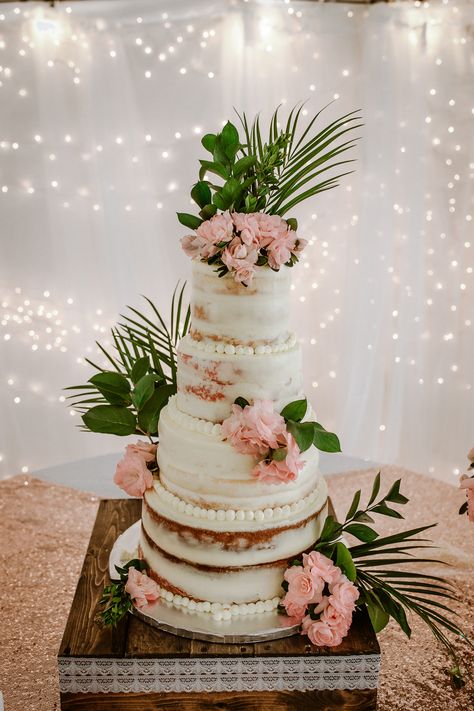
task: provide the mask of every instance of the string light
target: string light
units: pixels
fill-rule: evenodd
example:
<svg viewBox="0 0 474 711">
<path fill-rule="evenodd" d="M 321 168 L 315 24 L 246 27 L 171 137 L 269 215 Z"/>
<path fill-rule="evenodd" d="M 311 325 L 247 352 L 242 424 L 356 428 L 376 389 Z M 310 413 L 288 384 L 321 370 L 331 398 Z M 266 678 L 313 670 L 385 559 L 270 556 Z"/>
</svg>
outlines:
<svg viewBox="0 0 474 711">
<path fill-rule="evenodd" d="M 378 173 L 371 175 L 371 197 L 381 200 L 381 212 L 390 212 L 390 228 L 396 235 L 397 256 L 387 250 L 388 227 L 381 228 L 373 261 L 382 267 L 377 275 L 370 273 L 370 261 L 364 251 L 362 230 L 370 229 L 364 213 L 357 215 L 357 205 L 367 199 L 361 177 L 347 178 L 340 193 L 321 198 L 320 214 L 303 214 L 299 231 L 310 240 L 291 291 L 309 326 L 304 341 L 311 349 L 312 385 L 325 405 L 341 385 L 343 366 L 330 359 L 337 351 L 338 328 L 346 328 L 351 299 L 364 298 L 363 316 L 355 311 L 354 319 L 368 319 L 367 331 L 359 346 L 367 358 L 380 358 L 381 348 L 387 349 L 386 375 L 389 380 L 390 367 L 414 368 L 407 377 L 414 388 L 431 383 L 469 392 L 469 373 L 459 337 L 459 325 L 472 326 L 465 313 L 472 295 L 472 269 L 470 232 L 474 207 L 465 197 L 470 180 L 474 179 L 474 165 L 464 161 L 461 137 L 465 115 L 473 116 L 474 107 L 465 108 L 464 97 L 439 74 L 451 70 L 451 61 L 437 39 L 438 26 L 427 24 L 424 52 L 434 71 L 433 78 L 422 87 L 425 110 L 417 115 L 407 105 L 395 125 L 398 140 L 392 169 L 382 148 Z M 64 226 L 84 209 L 96 225 L 109 217 L 108 192 L 120 194 L 120 214 L 127 225 L 142 215 L 142 195 L 154 210 L 172 211 L 189 198 L 177 167 L 187 159 L 189 145 L 198 144 L 200 135 L 213 128 L 206 113 L 196 112 L 191 121 L 185 111 L 178 124 L 160 132 L 148 121 L 139 136 L 135 127 L 117 121 L 99 143 L 86 145 L 78 123 L 65 123 L 58 137 L 52 137 L 43 125 L 33 125 L 26 136 L 19 128 L 10 135 L 0 135 L 0 150 L 10 161 L 33 149 L 36 163 L 47 157 L 45 177 L 33 172 L 2 180 L 0 201 L 22 199 L 33 205 L 45 200 L 64 211 Z M 203 97 L 221 77 L 216 47 L 222 25 L 205 17 L 183 23 L 174 19 L 172 11 L 163 13 L 153 32 L 139 15 L 128 25 L 117 25 L 122 32 L 120 44 L 114 42 L 109 32 L 97 36 L 97 46 L 111 71 L 118 71 L 119 57 L 132 55 L 146 91 L 160 90 L 164 75 L 202 84 Z M 90 52 L 79 9 L 59 6 L 53 10 L 38 8 L 25 23 L 20 8 L 2 12 L 0 22 L 19 16 L 16 43 L 14 31 L 7 64 L 0 69 L 0 93 L 10 84 L 15 90 L 10 99 L 26 107 L 35 90 L 19 69 L 41 57 L 41 71 L 48 73 L 49 81 L 62 82 L 60 71 L 79 88 L 92 81 L 82 66 Z M 61 302 L 45 288 L 42 299 L 31 295 L 26 306 L 22 294 L 6 294 L 0 317 L 0 342 L 3 349 L 26 346 L 29 358 L 60 358 L 82 368 L 84 353 L 98 334 L 107 334 L 108 320 L 96 312 L 88 328 L 85 316 L 71 327 L 66 309 L 74 307 L 81 313 L 81 300 L 69 297 Z M 116 164 L 139 175 L 146 158 L 156 161 L 157 187 L 138 178 L 130 192 L 123 191 L 123 183 L 114 178 L 101 190 L 92 184 L 70 185 L 66 166 L 74 159 L 84 168 L 95 157 L 98 165 Z M 254 36 L 244 38 L 263 65 L 276 72 L 277 53 L 269 58 L 267 53 L 281 46 L 280 9 L 262 8 Z M 442 191 L 419 195 L 415 204 L 403 189 L 402 179 L 414 158 L 408 131 L 418 136 L 416 160 L 437 162 Z M 425 322 L 418 335 L 420 346 L 448 350 L 437 371 L 416 372 L 430 357 L 414 358 L 395 351 L 405 344 L 405 324 Z M 328 91 L 323 69 L 324 52 L 310 50 L 311 74 L 294 59 L 285 70 L 303 78 L 300 85 L 313 94 Z M 398 46 L 416 52 L 422 47 L 421 22 L 406 10 L 407 23 L 398 30 Z M 358 67 L 350 65 L 347 58 L 333 69 L 334 97 L 342 103 L 354 100 L 344 79 L 356 76 Z M 283 36 L 304 44 L 308 29 L 300 19 L 305 13 L 288 3 L 282 8 L 289 30 Z M 15 373 L 2 384 L 9 389 L 9 401 L 26 408 L 30 396 L 44 397 L 28 388 Z M 370 299 L 337 288 L 345 263 L 352 274 L 357 273 L 358 289 L 370 288 Z M 419 276 L 425 286 L 415 286 L 407 265 L 418 244 L 428 245 Z M 351 29 L 353 17 L 367 18 L 372 9 L 354 8 L 343 12 L 342 19 Z M 392 285 L 394 299 L 388 306 L 376 292 L 381 282 Z M 424 225 L 411 229 L 409 219 L 419 208 Z M 370 141 L 370 130 L 384 115 L 371 116 L 364 141 Z M 456 52 L 465 52 L 466 37 L 458 35 Z M 337 212 L 342 198 L 349 206 L 332 220 L 327 215 Z M 371 316 L 383 309 L 383 331 L 375 333 L 380 316 Z M 97 18 L 94 32 L 106 29 L 105 19 Z M 386 432 L 386 425 L 373 420 L 375 429 Z M 277 98 L 291 106 L 292 94 Z M 64 409 L 64 398 L 54 395 L 54 401 Z M 397 191 L 390 200 L 389 185 L 397 185 Z M 388 181 L 390 170 L 398 180 Z M 444 232 L 435 232 L 442 223 Z"/>
</svg>

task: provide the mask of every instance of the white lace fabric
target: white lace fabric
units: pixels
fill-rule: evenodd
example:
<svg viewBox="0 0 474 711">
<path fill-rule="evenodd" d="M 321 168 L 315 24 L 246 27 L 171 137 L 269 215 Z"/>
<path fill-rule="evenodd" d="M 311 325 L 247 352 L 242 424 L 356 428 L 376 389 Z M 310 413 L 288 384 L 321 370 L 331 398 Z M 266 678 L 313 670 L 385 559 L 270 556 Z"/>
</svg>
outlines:
<svg viewBox="0 0 474 711">
<path fill-rule="evenodd" d="M 71 657 L 59 659 L 59 671 L 60 689 L 61 693 L 114 693 L 197 692 L 266 691 L 295 691 L 377 689 L 380 663 L 380 654 L 365 655 L 294 657 L 243 657 L 179 659 L 108 659 Z"/>
</svg>

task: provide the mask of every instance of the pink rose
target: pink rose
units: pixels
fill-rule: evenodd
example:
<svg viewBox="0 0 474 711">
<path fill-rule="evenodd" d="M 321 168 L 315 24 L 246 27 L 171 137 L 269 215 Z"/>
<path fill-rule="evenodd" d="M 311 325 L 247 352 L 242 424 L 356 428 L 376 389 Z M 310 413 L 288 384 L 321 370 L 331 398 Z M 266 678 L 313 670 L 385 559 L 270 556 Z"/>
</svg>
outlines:
<svg viewBox="0 0 474 711">
<path fill-rule="evenodd" d="M 153 486 L 153 477 L 151 473 L 148 469 L 142 455 L 126 451 L 124 457 L 118 462 L 114 477 L 114 482 L 128 494 L 134 497 L 142 497 L 145 491 Z"/>
<path fill-rule="evenodd" d="M 359 591 L 356 586 L 347 579 L 346 576 L 342 575 L 340 582 L 337 582 L 331 586 L 330 591 L 329 602 L 331 606 L 344 616 L 351 616 L 353 611 L 355 608 L 355 602 L 359 596 Z"/>
<path fill-rule="evenodd" d="M 295 243 L 295 232 L 287 231 L 271 241 L 267 247 L 268 261 L 269 265 L 272 269 L 279 270 L 281 266 L 290 260 Z"/>
<path fill-rule="evenodd" d="M 257 457 L 267 454 L 269 448 L 276 448 L 278 444 L 278 439 L 286 429 L 285 421 L 280 415 L 274 412 L 272 400 L 256 400 L 254 404 L 242 408 L 238 405 L 232 405 L 232 414 L 222 422 L 222 432 L 224 436 L 239 453 L 250 454 Z"/>
<path fill-rule="evenodd" d="M 284 572 L 284 578 L 289 584 L 288 590 L 285 599 L 289 602 L 299 605 L 317 603 L 321 601 L 324 584 L 322 580 L 315 579 L 308 570 L 306 570 L 301 566 L 291 566 Z"/>
<path fill-rule="evenodd" d="M 297 474 L 289 469 L 285 461 L 263 460 L 254 467 L 251 474 L 263 484 L 276 484 L 287 483 L 296 480 Z"/>
<path fill-rule="evenodd" d="M 330 626 L 324 620 L 312 620 L 308 614 L 302 621 L 302 634 L 306 634 L 312 643 L 317 646 L 338 646 L 341 644 L 343 636 L 339 630 Z"/>
<path fill-rule="evenodd" d="M 222 262 L 226 265 L 230 272 L 233 272 L 235 281 L 242 283 L 248 286 L 252 281 L 255 271 L 255 264 L 258 258 L 257 249 L 253 246 L 245 244 L 238 238 L 234 238 L 230 244 L 223 251 L 221 255 Z"/>
<path fill-rule="evenodd" d="M 253 470 L 252 474 L 263 483 L 277 483 L 294 481 L 297 477 L 299 472 L 305 463 L 299 458 L 301 453 L 297 444 L 292 435 L 285 430 L 278 437 L 280 443 L 286 443 L 287 452 L 285 459 L 281 461 L 277 461 L 273 459 L 260 461 Z"/>
<path fill-rule="evenodd" d="M 474 487 L 474 477 L 470 477 L 464 474 L 463 474 L 460 479 L 460 488 L 463 489 L 473 489 Z"/>
<path fill-rule="evenodd" d="M 234 213 L 232 215 L 232 219 L 236 229 L 240 234 L 240 238 L 244 244 L 248 245 L 257 244 L 259 232 L 259 224 L 255 213 L 246 214 L 244 213 Z"/>
<path fill-rule="evenodd" d="M 300 624 L 306 612 L 306 604 L 302 604 L 294 601 L 291 596 L 286 595 L 282 600 L 282 604 L 285 608 L 287 615 L 292 619 L 290 624 Z"/>
<path fill-rule="evenodd" d="M 186 255 L 192 259 L 196 259 L 201 257 L 201 243 L 199 238 L 195 235 L 187 235 L 180 240 L 182 248 Z"/>
<path fill-rule="evenodd" d="M 124 590 L 129 594 L 137 608 L 141 608 L 158 599 L 160 595 L 160 588 L 154 580 L 139 571 L 133 567 L 130 567 L 128 573 L 128 579 Z"/>
<path fill-rule="evenodd" d="M 320 577 L 330 586 L 341 581 L 342 573 L 339 567 L 335 566 L 330 559 L 319 552 L 313 551 L 308 554 L 303 554 L 303 563 L 304 567 L 309 568 L 313 574 Z"/>
<path fill-rule="evenodd" d="M 277 239 L 288 231 L 288 226 L 285 220 L 283 220 L 279 215 L 269 215 L 265 213 L 254 213 L 258 223 L 259 233 L 259 241 L 260 247 L 266 248 L 271 242 L 273 240 Z"/>
<path fill-rule="evenodd" d="M 156 444 L 142 441 L 137 441 L 136 443 L 127 445 L 126 450 L 127 453 L 140 455 L 145 462 L 145 463 L 149 463 L 154 462 L 156 458 L 157 446 Z"/>
</svg>

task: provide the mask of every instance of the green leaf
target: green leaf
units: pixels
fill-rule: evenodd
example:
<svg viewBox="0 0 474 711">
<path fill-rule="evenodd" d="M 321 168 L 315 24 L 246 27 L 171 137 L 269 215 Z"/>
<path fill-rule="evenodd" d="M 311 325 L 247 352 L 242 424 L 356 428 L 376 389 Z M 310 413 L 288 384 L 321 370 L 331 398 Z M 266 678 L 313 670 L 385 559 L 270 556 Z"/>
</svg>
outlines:
<svg viewBox="0 0 474 711">
<path fill-rule="evenodd" d="M 387 506 L 383 503 L 374 506 L 371 510 L 372 512 L 391 517 L 400 519 L 404 518 L 399 512 Z"/>
<path fill-rule="evenodd" d="M 410 500 L 400 493 L 399 490 L 401 482 L 400 478 L 399 480 L 395 481 L 385 498 L 385 500 L 392 502 L 392 503 L 405 504 Z"/>
<path fill-rule="evenodd" d="M 381 476 L 379 471 L 375 477 L 374 481 L 370 498 L 368 503 L 368 507 L 374 502 L 378 494 L 380 489 L 380 486 Z"/>
<path fill-rule="evenodd" d="M 206 205 L 201 209 L 199 213 L 203 220 L 205 221 L 209 219 L 216 214 L 217 210 L 217 206 L 211 203 Z"/>
<path fill-rule="evenodd" d="M 356 580 L 357 575 L 357 571 L 351 555 L 348 549 L 342 542 L 338 541 L 336 544 L 336 560 L 335 562 L 338 567 L 340 567 L 350 581 L 353 582 Z"/>
<path fill-rule="evenodd" d="M 117 372 L 109 371 L 103 371 L 91 377 L 88 382 L 92 384 L 103 396 L 111 405 L 130 405 L 130 386 L 129 382 L 125 376 Z"/>
<path fill-rule="evenodd" d="M 370 542 L 374 540 L 378 537 L 378 533 L 368 526 L 364 524 L 354 523 L 344 527 L 344 531 L 351 534 L 360 540 L 366 542 Z"/>
<path fill-rule="evenodd" d="M 149 435 L 156 435 L 158 423 L 161 411 L 168 401 L 170 396 L 176 393 L 176 387 L 172 385 L 162 385 L 156 389 L 151 397 L 138 414 L 138 422 L 141 429 Z"/>
<path fill-rule="evenodd" d="M 220 135 L 223 143 L 224 147 L 232 145 L 239 145 L 240 141 L 238 131 L 236 127 L 229 121 L 225 125 Z"/>
<path fill-rule="evenodd" d="M 150 362 L 148 356 L 144 356 L 136 360 L 132 368 L 130 376 L 133 383 L 136 384 L 148 371 L 150 367 Z"/>
<path fill-rule="evenodd" d="M 383 630 L 388 623 L 391 616 L 382 608 L 378 605 L 372 602 L 367 603 L 367 610 L 375 633 L 378 633 Z"/>
<path fill-rule="evenodd" d="M 335 534 L 339 535 L 341 528 L 340 524 L 336 521 L 332 515 L 328 515 L 325 520 L 324 525 L 318 540 L 318 543 L 322 543 L 334 540 Z"/>
<path fill-rule="evenodd" d="M 206 172 L 211 172 L 226 180 L 228 179 L 229 173 L 227 169 L 223 164 L 219 162 L 215 162 L 204 160 L 199 160 L 201 167 L 199 172 L 199 176 L 200 180 L 202 180 Z"/>
<path fill-rule="evenodd" d="M 249 405 L 250 403 L 245 398 L 241 397 L 237 397 L 234 401 L 234 403 L 242 408 L 243 408 Z"/>
<path fill-rule="evenodd" d="M 290 229 L 294 231 L 297 231 L 298 227 L 298 223 L 296 219 L 294 218 L 287 218 L 286 221 Z"/>
<path fill-rule="evenodd" d="M 326 431 L 322 425 L 318 423 L 315 423 L 314 432 L 314 437 L 313 442 L 317 449 L 321 451 L 334 453 L 341 451 L 339 439 L 336 434 Z"/>
<path fill-rule="evenodd" d="M 314 423 L 310 422 L 295 422 L 291 420 L 287 420 L 287 429 L 293 436 L 301 452 L 303 452 L 309 449 L 313 443 L 314 433 Z"/>
<path fill-rule="evenodd" d="M 177 214 L 179 222 L 183 225 L 189 228 L 194 230 L 198 228 L 203 221 L 198 217 L 187 213 L 182 213 L 178 212 Z"/>
<path fill-rule="evenodd" d="M 201 208 L 203 208 L 210 203 L 212 198 L 211 191 L 207 182 L 205 181 L 198 181 L 193 187 L 191 191 L 191 196 L 194 201 Z"/>
<path fill-rule="evenodd" d="M 116 434 L 120 436 L 126 436 L 134 433 L 136 429 L 136 418 L 128 408 L 110 405 L 99 405 L 87 411 L 82 417 L 83 422 L 88 429 L 93 432 Z"/>
<path fill-rule="evenodd" d="M 307 400 L 305 399 L 294 401 L 286 405 L 280 413 L 282 417 L 286 420 L 293 420 L 294 422 L 298 422 L 302 420 L 306 413 L 307 409 Z"/>
<path fill-rule="evenodd" d="M 145 404 L 151 397 L 153 394 L 155 386 L 155 380 L 153 374 L 150 373 L 143 376 L 137 383 L 132 393 L 132 399 L 137 409 L 141 410 Z"/>
<path fill-rule="evenodd" d="M 352 518 L 357 510 L 357 508 L 359 504 L 361 496 L 361 490 L 358 490 L 354 495 L 351 505 L 346 516 L 346 521 Z"/>
<path fill-rule="evenodd" d="M 257 160 L 256 156 L 251 155 L 249 156 L 245 156 L 236 162 L 233 168 L 233 175 L 237 178 L 241 176 L 241 175 L 245 173 L 256 164 Z"/>
<path fill-rule="evenodd" d="M 108 390 L 117 394 L 127 395 L 130 391 L 130 385 L 126 377 L 116 372 L 109 371 L 105 371 L 92 376 L 88 381 L 100 389 Z"/>
<path fill-rule="evenodd" d="M 213 153 L 216 140 L 216 135 L 214 134 L 206 134 L 201 138 L 201 143 L 206 150 L 212 154 Z"/>
</svg>

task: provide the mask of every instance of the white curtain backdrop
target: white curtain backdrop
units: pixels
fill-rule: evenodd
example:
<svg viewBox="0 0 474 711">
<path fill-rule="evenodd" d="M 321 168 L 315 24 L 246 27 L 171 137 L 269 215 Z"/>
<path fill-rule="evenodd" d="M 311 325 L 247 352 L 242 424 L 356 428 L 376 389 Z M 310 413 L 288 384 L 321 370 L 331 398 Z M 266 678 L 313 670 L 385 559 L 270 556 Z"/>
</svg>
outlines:
<svg viewBox="0 0 474 711">
<path fill-rule="evenodd" d="M 306 98 L 308 114 L 336 99 L 324 114 L 325 121 L 359 107 L 364 118 L 356 170 L 339 188 L 304 204 L 297 213 L 301 234 L 312 241 L 294 275 L 294 324 L 304 346 L 306 389 L 322 423 L 340 433 L 345 453 L 401 464 L 453 481 L 474 441 L 473 184 L 474 170 L 473 3 L 459 1 L 361 6 L 329 3 L 186 0 L 81 1 L 50 8 L 43 2 L 0 5 L 0 301 L 0 475 L 5 476 L 122 448 L 121 439 L 78 431 L 78 418 L 66 408 L 61 387 L 84 382 L 93 372 L 81 359 L 96 356 L 95 339 L 107 344 L 109 330 L 126 304 L 140 305 L 140 294 L 148 295 L 166 310 L 176 281 L 187 277 L 190 266 L 177 241 L 185 232 L 176 221 L 175 210 L 188 211 L 190 185 L 196 180 L 201 136 L 233 116 L 233 106 L 266 118 L 279 102 L 288 107 Z"/>
</svg>

